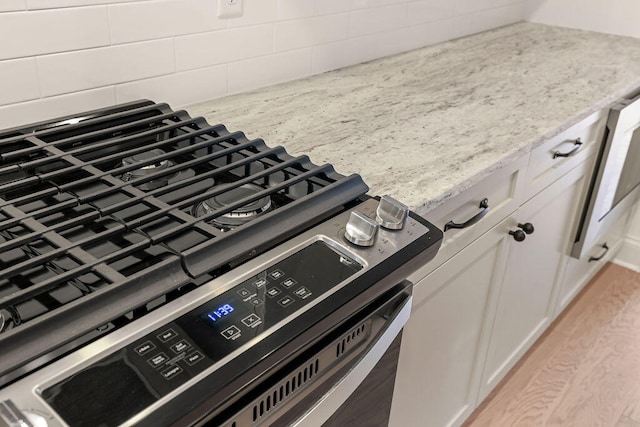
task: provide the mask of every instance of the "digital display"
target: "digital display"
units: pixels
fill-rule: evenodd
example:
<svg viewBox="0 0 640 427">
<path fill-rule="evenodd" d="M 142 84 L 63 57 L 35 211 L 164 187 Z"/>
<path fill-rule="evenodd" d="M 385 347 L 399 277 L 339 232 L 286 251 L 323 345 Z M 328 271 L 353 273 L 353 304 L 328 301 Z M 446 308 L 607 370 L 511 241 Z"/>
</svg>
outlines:
<svg viewBox="0 0 640 427">
<path fill-rule="evenodd" d="M 234 311 L 234 307 L 229 304 L 225 304 L 208 313 L 207 317 L 214 322 L 215 322 L 229 315 L 230 314 Z"/>
</svg>

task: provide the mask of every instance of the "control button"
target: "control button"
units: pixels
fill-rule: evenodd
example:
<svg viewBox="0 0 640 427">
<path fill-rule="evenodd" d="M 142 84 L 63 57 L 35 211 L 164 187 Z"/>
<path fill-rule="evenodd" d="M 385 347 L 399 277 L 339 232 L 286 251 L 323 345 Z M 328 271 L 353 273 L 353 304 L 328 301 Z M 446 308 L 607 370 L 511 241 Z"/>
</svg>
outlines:
<svg viewBox="0 0 640 427">
<path fill-rule="evenodd" d="M 168 368 L 162 371 L 161 373 L 164 378 L 168 380 L 174 377 L 179 374 L 183 371 L 181 367 L 177 365 L 173 365 Z"/>
<path fill-rule="evenodd" d="M 284 272 L 280 271 L 282 270 L 277 269 L 268 274 L 272 279 L 276 280 L 284 276 Z"/>
<path fill-rule="evenodd" d="M 280 284 L 286 288 L 289 288 L 293 286 L 298 283 L 294 280 L 295 279 L 289 278 L 285 280 Z"/>
<path fill-rule="evenodd" d="M 149 361 L 148 362 L 152 367 L 156 368 L 160 366 L 165 363 L 168 359 L 168 357 L 164 354 L 166 353 L 160 353 L 147 360 Z"/>
<path fill-rule="evenodd" d="M 134 348 L 135 352 L 139 355 L 141 356 L 146 354 L 156 348 L 156 347 L 151 341 L 147 341 Z"/>
<path fill-rule="evenodd" d="M 267 295 L 272 298 L 278 295 L 282 292 L 279 288 L 275 287 L 271 287 L 273 288 L 269 288 L 266 292 Z"/>
<path fill-rule="evenodd" d="M 221 331 L 221 335 L 227 339 L 233 339 L 237 338 L 240 334 L 240 330 L 237 326 L 233 325 Z"/>
<path fill-rule="evenodd" d="M 295 301 L 292 297 L 288 296 L 287 296 L 278 301 L 278 302 L 282 307 L 286 307 L 290 305 Z"/>
<path fill-rule="evenodd" d="M 251 295 L 251 292 L 245 288 L 242 288 L 236 292 L 243 298 L 245 298 Z"/>
<path fill-rule="evenodd" d="M 257 325 L 261 323 L 261 319 L 258 315 L 254 314 L 251 314 L 248 316 L 241 320 L 246 326 L 251 327 L 257 326 Z"/>
<path fill-rule="evenodd" d="M 376 210 L 376 219 L 377 223 L 384 228 L 392 230 L 398 230 L 403 228 L 406 222 L 407 217 L 409 213 L 409 208 L 405 205 L 391 197 L 387 195 L 382 197 Z"/>
<path fill-rule="evenodd" d="M 346 240 L 357 246 L 368 247 L 374 245 L 377 233 L 379 227 L 375 220 L 360 212 L 356 211 L 352 211 L 349 219 L 346 225 L 345 236 Z"/>
<path fill-rule="evenodd" d="M 186 340 L 181 340 L 183 341 L 178 341 L 178 342 L 171 346 L 171 351 L 172 349 L 175 354 L 181 353 L 190 347 L 191 347 L 191 343 L 190 345 Z"/>
<path fill-rule="evenodd" d="M 301 287 L 294 292 L 295 295 L 302 299 L 305 299 L 312 295 L 311 291 L 304 287 Z"/>
<path fill-rule="evenodd" d="M 166 342 L 174 338 L 178 335 L 173 329 L 169 329 L 156 336 L 162 342 Z"/>
<path fill-rule="evenodd" d="M 203 359 L 204 359 L 204 356 L 198 351 L 196 351 L 186 356 L 185 360 L 187 364 L 191 366 Z"/>
<path fill-rule="evenodd" d="M 263 301 L 258 298 L 253 298 L 250 302 L 252 305 L 257 307 L 258 306 L 262 305 Z"/>
<path fill-rule="evenodd" d="M 177 354 L 182 352 L 191 347 L 191 346 L 186 340 L 182 340 L 172 346 L 171 347 L 172 351 Z"/>
<path fill-rule="evenodd" d="M 265 286 L 268 282 L 266 278 L 261 278 L 256 280 L 255 280 L 253 284 L 258 288 Z"/>
</svg>

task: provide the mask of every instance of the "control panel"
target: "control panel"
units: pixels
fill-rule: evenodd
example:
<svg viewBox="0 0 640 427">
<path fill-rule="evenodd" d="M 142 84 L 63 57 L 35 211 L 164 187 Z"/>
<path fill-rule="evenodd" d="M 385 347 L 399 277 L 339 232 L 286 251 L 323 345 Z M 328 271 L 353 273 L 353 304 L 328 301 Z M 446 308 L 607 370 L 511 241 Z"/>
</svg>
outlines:
<svg viewBox="0 0 640 427">
<path fill-rule="evenodd" d="M 232 353 L 245 344 L 363 268 L 359 263 L 335 250 L 323 241 L 317 241 L 285 259 L 238 284 L 204 304 L 170 322 L 70 377 L 44 390 L 42 395 L 69 425 L 118 425 Z M 95 401 L 91 410 L 79 408 L 74 402 Z"/>
</svg>

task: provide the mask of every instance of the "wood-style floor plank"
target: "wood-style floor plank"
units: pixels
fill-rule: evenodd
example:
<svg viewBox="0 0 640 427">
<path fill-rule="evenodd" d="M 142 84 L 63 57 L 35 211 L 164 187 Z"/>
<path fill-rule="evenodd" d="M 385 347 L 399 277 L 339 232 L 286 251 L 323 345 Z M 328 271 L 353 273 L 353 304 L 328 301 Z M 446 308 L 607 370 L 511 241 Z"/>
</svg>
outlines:
<svg viewBox="0 0 640 427">
<path fill-rule="evenodd" d="M 609 263 L 593 280 L 515 367 L 466 422 L 466 427 L 493 426 L 607 426 L 618 427 L 640 422 L 640 274 Z"/>
</svg>

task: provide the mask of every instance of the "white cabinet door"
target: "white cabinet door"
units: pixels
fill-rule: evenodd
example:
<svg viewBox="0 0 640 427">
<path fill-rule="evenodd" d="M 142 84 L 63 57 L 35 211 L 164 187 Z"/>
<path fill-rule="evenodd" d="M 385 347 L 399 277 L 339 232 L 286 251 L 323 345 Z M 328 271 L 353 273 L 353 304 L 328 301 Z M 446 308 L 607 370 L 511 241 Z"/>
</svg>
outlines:
<svg viewBox="0 0 640 427">
<path fill-rule="evenodd" d="M 438 427 L 460 425 L 475 407 L 482 368 L 497 296 L 494 284 L 501 283 L 510 236 L 503 231 L 508 218 L 446 262 L 417 284 L 414 289 L 414 303 L 410 319 L 404 330 L 389 426 L 406 427 Z"/>
<path fill-rule="evenodd" d="M 518 211 L 519 223 L 532 223 L 536 230 L 520 243 L 513 240 L 510 246 L 508 260 L 491 337 L 479 399 L 483 399 L 513 366 L 542 333 L 551 322 L 557 293 L 557 283 L 567 261 L 571 239 L 571 226 L 578 208 L 578 202 L 588 167 L 577 167 L 526 203 Z M 518 230 L 517 223 L 512 223 L 511 230 Z"/>
</svg>

